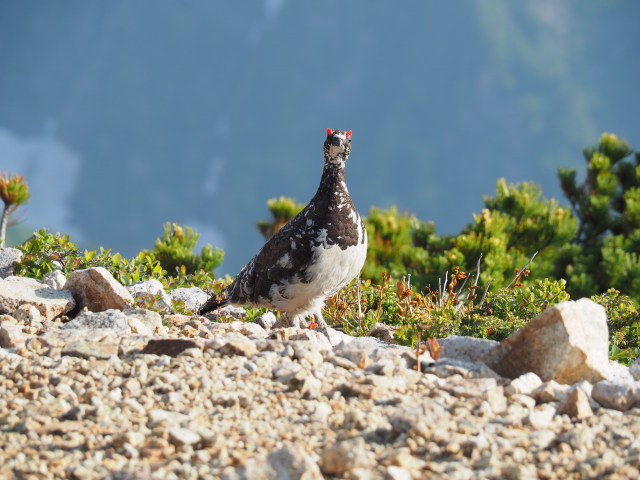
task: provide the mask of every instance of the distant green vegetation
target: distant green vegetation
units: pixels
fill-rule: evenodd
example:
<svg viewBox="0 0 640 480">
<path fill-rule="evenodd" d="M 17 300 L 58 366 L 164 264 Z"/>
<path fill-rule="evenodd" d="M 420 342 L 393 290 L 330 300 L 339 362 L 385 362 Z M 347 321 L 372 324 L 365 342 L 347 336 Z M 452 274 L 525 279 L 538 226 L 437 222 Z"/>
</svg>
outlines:
<svg viewBox="0 0 640 480">
<path fill-rule="evenodd" d="M 597 145 L 583 149 L 587 172 L 579 184 L 576 170 L 559 169 L 559 179 L 570 206 L 564 208 L 556 200 L 543 197 L 540 187 L 530 182 L 509 185 L 503 178 L 497 181 L 495 196 L 484 197 L 484 209 L 457 235 L 437 235 L 435 226 L 396 209 L 371 209 L 365 221 L 369 237 L 369 253 L 360 281 L 352 283 L 327 302 L 325 316 L 351 334 L 367 334 L 378 321 L 397 327 L 396 338 L 402 343 L 414 345 L 418 338 L 437 338 L 454 334 L 501 340 L 546 308 L 569 298 L 590 297 L 604 306 L 609 317 L 611 357 L 627 363 L 640 353 L 640 315 L 636 307 L 640 302 L 640 158 L 625 141 L 604 133 Z M 207 244 L 198 254 L 193 252 L 199 235 L 188 227 L 165 223 L 163 236 L 157 239 L 153 250 L 145 250 L 129 260 L 104 249 L 80 252 L 67 236 L 40 231 L 20 247 L 25 256 L 16 273 L 39 279 L 57 267 L 66 274 L 78 268 L 103 265 L 123 284 L 156 277 L 168 288 L 194 285 L 219 294 L 229 279 L 216 279 L 214 270 L 222 261 L 224 252 Z M 285 197 L 268 200 L 271 219 L 257 223 L 260 231 L 267 239 L 305 206 Z M 250 311 L 250 319 L 258 312 Z"/>
</svg>

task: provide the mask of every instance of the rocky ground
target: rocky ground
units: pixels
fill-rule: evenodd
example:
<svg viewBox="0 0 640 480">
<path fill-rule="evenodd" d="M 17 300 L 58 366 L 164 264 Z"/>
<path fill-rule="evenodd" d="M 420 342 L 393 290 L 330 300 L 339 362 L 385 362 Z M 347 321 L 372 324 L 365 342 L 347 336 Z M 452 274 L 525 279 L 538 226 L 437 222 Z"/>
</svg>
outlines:
<svg viewBox="0 0 640 480">
<path fill-rule="evenodd" d="M 332 329 L 321 331 L 270 327 L 274 318 L 268 314 L 257 323 L 245 323 L 229 317 L 214 319 L 161 314 L 138 308 L 87 308 L 91 295 L 82 296 L 77 289 L 91 290 L 76 279 L 71 282 L 73 308 L 84 301 L 84 312 L 72 319 L 56 310 L 48 311 L 38 302 L 67 298 L 63 285 L 41 287 L 14 277 L 0 281 L 0 311 L 10 312 L 0 317 L 0 478 L 227 479 L 413 478 L 494 479 L 640 478 L 640 390 L 634 376 L 638 365 L 629 370 L 622 366 L 588 367 L 591 351 L 583 355 L 584 365 L 573 364 L 553 376 L 575 371 L 591 379 L 564 384 L 546 377 L 549 365 L 511 378 L 495 362 L 507 362 L 501 349 L 513 355 L 513 345 L 456 337 L 440 340 L 443 352 L 438 360 L 370 337 L 354 338 Z M 35 293 L 16 293 L 16 283 L 29 284 Z M 113 301 L 114 291 L 100 301 Z M 547 357 L 554 357 L 553 344 Z"/>
</svg>

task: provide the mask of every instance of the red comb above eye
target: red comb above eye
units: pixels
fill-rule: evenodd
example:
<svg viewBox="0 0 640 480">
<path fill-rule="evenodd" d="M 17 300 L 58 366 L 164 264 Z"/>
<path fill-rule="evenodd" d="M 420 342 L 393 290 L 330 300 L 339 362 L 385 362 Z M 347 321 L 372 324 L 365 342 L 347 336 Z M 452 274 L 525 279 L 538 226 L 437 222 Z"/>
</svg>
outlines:
<svg viewBox="0 0 640 480">
<path fill-rule="evenodd" d="M 352 135 L 352 131 L 350 130 L 346 132 L 346 138 L 349 139 L 350 139 Z"/>
<path fill-rule="evenodd" d="M 334 132 L 332 132 L 334 131 L 330 128 L 327 129 L 327 134 L 328 136 L 332 136 Z"/>
</svg>

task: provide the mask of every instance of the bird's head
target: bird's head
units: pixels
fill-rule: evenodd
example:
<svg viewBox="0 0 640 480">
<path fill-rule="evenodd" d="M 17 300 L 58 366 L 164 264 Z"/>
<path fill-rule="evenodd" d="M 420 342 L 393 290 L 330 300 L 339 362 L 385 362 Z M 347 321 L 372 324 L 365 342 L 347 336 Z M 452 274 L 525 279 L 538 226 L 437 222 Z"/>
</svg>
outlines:
<svg viewBox="0 0 640 480">
<path fill-rule="evenodd" d="M 327 131 L 327 137 L 324 143 L 324 152 L 325 160 L 333 163 L 342 164 L 346 161 L 350 153 L 352 132 L 351 130 L 347 131 L 332 129 L 328 128 Z"/>
</svg>

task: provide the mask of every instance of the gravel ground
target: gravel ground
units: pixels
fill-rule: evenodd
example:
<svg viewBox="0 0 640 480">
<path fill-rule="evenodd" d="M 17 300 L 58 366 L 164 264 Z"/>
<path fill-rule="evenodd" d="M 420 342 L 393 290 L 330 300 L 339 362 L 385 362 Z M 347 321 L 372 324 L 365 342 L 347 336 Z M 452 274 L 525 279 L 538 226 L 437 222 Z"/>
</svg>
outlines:
<svg viewBox="0 0 640 480">
<path fill-rule="evenodd" d="M 59 324 L 52 322 L 44 328 L 26 327 L 25 333 L 34 335 L 22 347 L 0 350 L 0 478 L 144 479 L 283 478 L 494 479 L 640 478 L 640 408 L 633 408 L 623 413 L 601 407 L 591 400 L 581 421 L 559 412 L 564 396 L 522 394 L 506 380 L 452 365 L 435 365 L 420 373 L 410 368 L 400 349 L 384 353 L 353 347 L 326 349 L 317 343 L 300 340 L 306 333 L 290 328 L 261 333 L 257 325 L 245 330 L 237 324 L 215 324 L 173 316 L 163 338 L 198 339 L 176 356 L 142 353 L 150 337 L 138 335 L 84 339 L 56 343 L 53 339 Z"/>
</svg>

